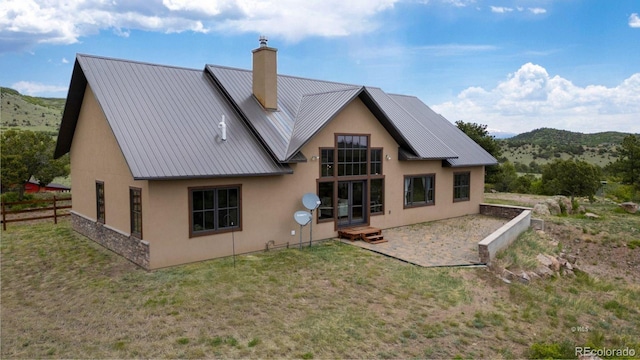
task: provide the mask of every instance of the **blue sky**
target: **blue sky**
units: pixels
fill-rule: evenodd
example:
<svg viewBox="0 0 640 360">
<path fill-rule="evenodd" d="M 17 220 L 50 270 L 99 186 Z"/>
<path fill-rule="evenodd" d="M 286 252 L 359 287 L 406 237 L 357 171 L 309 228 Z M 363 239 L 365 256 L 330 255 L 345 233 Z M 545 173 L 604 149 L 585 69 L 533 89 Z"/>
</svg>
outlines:
<svg viewBox="0 0 640 360">
<path fill-rule="evenodd" d="M 640 133 L 640 0 L 630 0 L 257 0 L 41 0 L 0 0 L 0 84 L 34 96 L 65 97 L 76 53 L 90 54 L 201 69 L 207 64 L 251 68 L 251 50 L 257 47 L 260 33 L 269 36 L 269 46 L 278 48 L 278 71 L 284 74 L 380 87 L 387 92 L 414 95 L 451 121 L 461 120 L 486 124 L 490 130 L 519 133 L 542 127 L 549 127 L 590 133 L 610 130 Z"/>
</svg>

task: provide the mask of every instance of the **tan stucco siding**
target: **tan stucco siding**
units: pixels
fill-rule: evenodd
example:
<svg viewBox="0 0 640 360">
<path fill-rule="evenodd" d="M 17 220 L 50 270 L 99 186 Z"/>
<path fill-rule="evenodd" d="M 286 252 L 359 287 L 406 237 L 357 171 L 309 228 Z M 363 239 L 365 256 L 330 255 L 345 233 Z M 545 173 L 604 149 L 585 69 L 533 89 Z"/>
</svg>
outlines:
<svg viewBox="0 0 640 360">
<path fill-rule="evenodd" d="M 305 193 L 316 193 L 320 167 L 319 160 L 310 160 L 314 156 L 319 156 L 319 147 L 334 147 L 336 133 L 370 134 L 370 147 L 383 147 L 383 173 L 385 177 L 385 214 L 370 217 L 370 225 L 385 228 L 476 213 L 483 196 L 484 171 L 482 167 L 463 169 L 442 168 L 441 161 L 398 161 L 398 145 L 360 100 L 356 99 L 344 109 L 302 149 L 309 162 L 292 165 L 295 174 L 267 177 L 229 178 L 150 182 L 148 189 L 149 196 L 143 199 L 145 215 L 144 238 L 151 243 L 151 268 L 155 268 L 231 255 L 232 251 L 232 238 L 235 238 L 235 252 L 242 253 L 264 249 L 267 242 L 273 240 L 277 246 L 289 242 L 290 246 L 298 246 L 300 226 L 293 219 L 294 211 L 305 210 L 300 200 Z M 230 184 L 242 184 L 242 231 L 189 238 L 189 187 L 218 186 Z M 404 209 L 404 174 L 436 174 L 436 204 L 432 206 Z M 471 197 L 469 201 L 453 203 L 453 173 L 463 171 L 471 171 Z M 313 239 L 322 239 L 336 236 L 335 222 L 317 223 L 314 218 Z M 309 242 L 309 225 L 303 229 L 303 242 Z M 292 230 L 296 232 L 294 236 L 290 235 Z M 391 159 L 385 160 L 387 153 Z"/>
<path fill-rule="evenodd" d="M 126 162 L 114 135 L 90 87 L 87 86 L 76 127 L 70 152 L 73 196 L 72 201 L 73 211 L 95 221 L 97 217 L 95 181 L 103 181 L 105 192 L 105 225 L 118 230 L 123 233 L 130 234 L 130 221 L 129 186 L 142 188 L 143 213 L 143 237 L 145 237 L 147 210 L 146 201 L 149 197 L 147 181 L 134 181 Z"/>
</svg>

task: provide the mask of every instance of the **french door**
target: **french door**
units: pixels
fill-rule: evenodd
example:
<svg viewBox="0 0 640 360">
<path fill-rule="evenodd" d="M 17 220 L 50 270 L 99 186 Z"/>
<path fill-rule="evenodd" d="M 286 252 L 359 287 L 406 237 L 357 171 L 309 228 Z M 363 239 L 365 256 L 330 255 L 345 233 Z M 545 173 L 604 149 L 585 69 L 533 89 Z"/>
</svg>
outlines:
<svg viewBox="0 0 640 360">
<path fill-rule="evenodd" d="M 366 223 L 366 180 L 358 180 L 354 181 L 338 181 L 337 198 L 338 196 L 337 210 L 338 226 L 342 227 L 356 225 Z"/>
</svg>

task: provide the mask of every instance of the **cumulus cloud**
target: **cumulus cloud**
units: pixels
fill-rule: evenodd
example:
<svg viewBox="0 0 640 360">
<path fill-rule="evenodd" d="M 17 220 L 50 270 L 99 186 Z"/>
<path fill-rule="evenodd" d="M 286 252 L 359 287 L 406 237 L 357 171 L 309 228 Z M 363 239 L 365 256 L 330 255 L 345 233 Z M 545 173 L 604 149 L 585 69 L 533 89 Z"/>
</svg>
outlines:
<svg viewBox="0 0 640 360">
<path fill-rule="evenodd" d="M 633 28 L 640 28 L 640 16 L 637 14 L 639 13 L 632 13 L 629 18 L 628 21 L 629 26 Z"/>
<path fill-rule="evenodd" d="M 544 14 L 548 11 L 547 10 L 543 8 L 528 8 L 529 11 L 535 15 Z"/>
<path fill-rule="evenodd" d="M 67 64 L 70 62 L 65 58 L 63 57 L 61 61 L 63 64 Z"/>
<path fill-rule="evenodd" d="M 530 63 L 526 63 L 491 90 L 478 87 L 470 87 L 460 93 L 455 100 L 433 106 L 433 109 L 452 121 L 461 120 L 487 124 L 490 128 L 513 132 L 524 132 L 541 127 L 550 127 L 585 132 L 594 132 L 611 130 L 635 132 L 640 132 L 640 90 L 640 73 L 634 74 L 615 87 L 608 87 L 600 85 L 576 86 L 571 81 L 557 75 L 551 76 L 544 67 Z"/>
<path fill-rule="evenodd" d="M 505 7 L 493 6 L 490 6 L 491 11 L 495 13 L 504 13 L 511 12 L 515 9 L 507 7 Z"/>
<path fill-rule="evenodd" d="M 222 0 L 218 1 L 202 0 L 131 0 L 124 2 L 97 0 L 5 0 L 0 3 L 0 49 L 7 51 L 39 43 L 70 44 L 78 42 L 80 38 L 108 29 L 120 36 L 129 36 L 131 30 L 155 31 L 169 33 L 188 31 L 206 33 L 211 31 L 230 32 L 250 32 L 265 33 L 294 41 L 310 36 L 342 36 L 373 31 L 381 24 L 375 19 L 378 14 L 392 8 L 398 0 L 357 0 L 349 1 L 337 0 L 315 1 L 281 0 Z M 456 4 L 467 4 L 470 0 L 446 0 Z"/>
<path fill-rule="evenodd" d="M 25 81 L 21 81 L 11 85 L 11 89 L 12 88 L 18 91 L 23 94 L 32 96 L 44 94 L 56 93 L 67 92 L 67 87 L 43 84 L 39 83 Z"/>
</svg>

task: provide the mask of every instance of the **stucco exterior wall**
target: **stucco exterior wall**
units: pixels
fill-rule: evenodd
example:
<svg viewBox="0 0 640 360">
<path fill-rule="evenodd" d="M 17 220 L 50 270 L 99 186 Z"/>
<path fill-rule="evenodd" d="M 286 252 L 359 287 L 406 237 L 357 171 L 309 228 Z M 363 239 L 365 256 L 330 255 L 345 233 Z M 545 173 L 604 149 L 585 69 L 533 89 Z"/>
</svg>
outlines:
<svg viewBox="0 0 640 360">
<path fill-rule="evenodd" d="M 73 196 L 72 201 L 73 211 L 94 222 L 97 218 L 96 195 L 96 181 L 104 181 L 105 205 L 105 227 L 116 229 L 124 236 L 129 236 L 131 227 L 130 223 L 129 186 L 142 188 L 143 216 L 143 236 L 145 235 L 148 206 L 146 201 L 149 197 L 147 181 L 134 181 L 116 140 L 90 87 L 86 88 L 82 107 L 78 119 L 70 152 Z"/>
<path fill-rule="evenodd" d="M 282 176 L 206 179 L 171 181 L 155 181 L 149 182 L 145 208 L 149 216 L 145 218 L 145 239 L 151 243 L 151 268 L 155 268 L 231 255 L 233 238 L 236 253 L 264 250 L 267 242 L 272 241 L 279 245 L 289 242 L 291 246 L 298 246 L 300 226 L 293 219 L 294 211 L 305 210 L 300 200 L 305 193 L 316 193 L 320 167 L 319 160 L 310 160 L 314 156 L 319 156 L 319 147 L 334 147 L 336 133 L 370 134 L 370 147 L 383 147 L 383 173 L 385 177 L 385 214 L 370 217 L 370 225 L 385 228 L 476 213 L 483 198 L 484 167 L 463 168 L 443 168 L 440 161 L 398 161 L 398 145 L 360 100 L 356 99 L 338 114 L 325 128 L 303 147 L 302 151 L 310 161 L 292 165 L 295 174 Z M 241 184 L 242 231 L 189 238 L 189 205 L 188 200 L 190 187 L 227 185 L 228 184 Z M 436 192 L 435 205 L 403 210 L 404 184 L 404 174 L 436 174 L 435 186 Z M 453 203 L 453 173 L 468 170 L 471 174 L 471 192 L 469 201 Z M 335 237 L 337 233 L 334 221 L 318 223 L 314 218 L 313 229 L 313 240 Z M 303 229 L 303 242 L 309 242 L 309 225 Z M 392 159 L 385 160 L 387 153 Z"/>
</svg>

